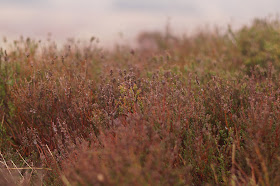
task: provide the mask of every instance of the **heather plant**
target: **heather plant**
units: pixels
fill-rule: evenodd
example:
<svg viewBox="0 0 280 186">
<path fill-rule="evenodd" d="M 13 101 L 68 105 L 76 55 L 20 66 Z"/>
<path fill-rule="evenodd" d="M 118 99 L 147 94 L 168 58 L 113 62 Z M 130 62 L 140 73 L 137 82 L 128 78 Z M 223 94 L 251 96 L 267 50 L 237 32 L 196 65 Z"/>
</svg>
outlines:
<svg viewBox="0 0 280 186">
<path fill-rule="evenodd" d="M 74 164 L 68 163 L 65 168 L 66 177 L 69 182 L 74 184 L 91 185 L 129 185 L 133 184 L 140 185 L 149 185 L 153 184 L 160 185 L 184 185 L 187 183 L 188 173 L 188 166 L 182 167 L 176 165 L 178 150 L 173 142 L 172 143 L 174 136 L 164 137 L 164 141 L 151 127 L 150 124 L 144 124 L 138 116 L 133 115 L 129 117 L 131 121 L 128 126 L 122 126 L 114 127 L 114 129 L 102 134 L 96 139 L 93 140 L 91 145 L 83 144 L 81 148 L 82 151 L 73 153 L 77 158 Z M 82 167 L 87 164 L 87 170 Z"/>
<path fill-rule="evenodd" d="M 96 38 L 91 38 L 89 42 L 82 43 L 74 39 L 69 39 L 60 49 L 51 39 L 47 42 L 21 38 L 0 51 L 0 92 L 1 166 L 0 182 L 4 184 L 87 185 L 219 185 L 277 185 L 280 181 L 278 171 L 280 167 L 279 82 L 279 22 L 267 19 L 254 21 L 251 25 L 233 32 L 230 27 L 227 32 L 201 30 L 196 35 L 180 37 L 174 36 L 168 28 L 165 33 L 144 33 L 139 36 L 139 47 L 132 49 L 128 46 L 117 45 L 114 49 L 108 50 L 98 47 Z"/>
</svg>

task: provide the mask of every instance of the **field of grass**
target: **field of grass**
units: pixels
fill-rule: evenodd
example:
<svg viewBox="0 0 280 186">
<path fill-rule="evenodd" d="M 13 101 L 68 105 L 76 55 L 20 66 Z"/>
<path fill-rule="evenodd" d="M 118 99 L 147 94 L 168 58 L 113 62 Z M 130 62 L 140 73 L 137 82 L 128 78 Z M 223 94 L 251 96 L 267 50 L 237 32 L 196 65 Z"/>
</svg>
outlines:
<svg viewBox="0 0 280 186">
<path fill-rule="evenodd" d="M 280 185 L 280 24 L 279 20 L 265 19 L 256 19 L 253 23 L 233 32 L 229 26 L 227 33 L 203 31 L 188 37 L 178 37 L 168 33 L 142 33 L 139 37 L 139 48 L 133 49 L 127 46 L 117 46 L 112 50 L 101 49 L 98 45 L 95 38 L 91 38 L 86 44 L 70 39 L 59 49 L 53 41 L 43 42 L 24 37 L 6 44 L 6 49 L 0 48 L 0 166 L 0 185 L 191 185 Z"/>
</svg>

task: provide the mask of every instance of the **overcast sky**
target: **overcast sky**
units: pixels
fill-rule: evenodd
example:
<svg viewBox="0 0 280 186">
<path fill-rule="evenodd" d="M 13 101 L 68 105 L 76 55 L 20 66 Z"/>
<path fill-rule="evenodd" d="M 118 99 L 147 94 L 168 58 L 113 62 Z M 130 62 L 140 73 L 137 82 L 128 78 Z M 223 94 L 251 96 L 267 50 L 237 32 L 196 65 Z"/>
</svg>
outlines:
<svg viewBox="0 0 280 186">
<path fill-rule="evenodd" d="M 269 15 L 275 15 L 280 12 L 280 0 L 181 0 L 0 0 L 0 37 L 5 36 L 12 38 L 20 36 L 30 36 L 42 39 L 46 38 L 48 32 L 51 32 L 54 38 L 59 39 L 64 39 L 70 37 L 88 38 L 92 36 L 100 37 L 101 43 L 106 44 L 118 40 L 121 32 L 123 37 L 129 39 L 133 37 L 142 30 L 163 30 L 168 18 L 170 19 L 170 23 L 174 31 L 179 33 L 188 32 L 199 26 L 202 26 L 206 24 L 222 26 L 230 23 L 236 26 L 249 22 L 255 17 L 266 17 Z"/>
</svg>

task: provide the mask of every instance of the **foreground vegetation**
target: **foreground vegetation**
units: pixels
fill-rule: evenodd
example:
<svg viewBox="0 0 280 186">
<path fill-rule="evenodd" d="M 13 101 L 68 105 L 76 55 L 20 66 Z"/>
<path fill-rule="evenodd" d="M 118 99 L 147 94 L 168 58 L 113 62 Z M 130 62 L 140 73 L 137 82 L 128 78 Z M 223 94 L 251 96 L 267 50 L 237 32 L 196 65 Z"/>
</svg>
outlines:
<svg viewBox="0 0 280 186">
<path fill-rule="evenodd" d="M 139 48 L 134 50 L 125 46 L 117 46 L 112 52 L 98 47 L 93 37 L 86 45 L 70 39 L 60 50 L 52 41 L 44 43 L 27 38 L 15 41 L 5 50 L 0 50 L 0 125 L 1 133 L 0 142 L 1 154 L 0 185 L 166 185 L 276 185 L 280 183 L 280 34 L 280 26 L 277 20 L 263 20 L 257 19 L 251 25 L 234 32 L 229 28 L 226 33 L 210 32 L 200 32 L 190 37 L 177 37 L 168 33 L 144 33 L 139 36 Z"/>
</svg>

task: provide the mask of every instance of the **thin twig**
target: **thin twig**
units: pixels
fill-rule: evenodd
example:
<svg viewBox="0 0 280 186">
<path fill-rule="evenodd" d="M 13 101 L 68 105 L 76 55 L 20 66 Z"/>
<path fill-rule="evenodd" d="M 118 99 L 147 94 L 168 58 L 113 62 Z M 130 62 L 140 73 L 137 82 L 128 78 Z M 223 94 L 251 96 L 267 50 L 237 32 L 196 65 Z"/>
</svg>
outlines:
<svg viewBox="0 0 280 186">
<path fill-rule="evenodd" d="M 57 168 L 60 174 L 61 171 L 58 165 L 56 160 L 55 159 L 55 158 L 52 153 L 48 146 L 49 145 L 46 145 L 47 149 L 52 157 L 54 162 L 55 162 Z"/>
<path fill-rule="evenodd" d="M 18 151 L 17 152 L 21 158 L 28 167 L 33 170 L 32 168 L 26 161 Z"/>
<path fill-rule="evenodd" d="M 4 157 L 0 151 L 0 154 L 3 159 L 5 165 L 8 170 L 8 172 L 10 173 L 11 177 L 12 175 L 9 169 L 7 168 L 9 168 L 6 162 Z"/>
<path fill-rule="evenodd" d="M 13 170 L 30 170 L 32 168 L 33 171 L 34 170 L 53 170 L 50 168 L 41 168 L 31 167 L 31 168 L 29 167 L 23 167 L 19 168 L 8 168 L 6 169 Z"/>
<path fill-rule="evenodd" d="M 17 167 L 13 161 L 11 160 L 10 160 L 15 168 L 6 168 L 9 170 L 17 170 L 21 177 L 24 178 L 20 171 L 19 170 L 21 169 L 17 168 Z"/>
</svg>

